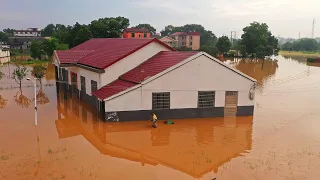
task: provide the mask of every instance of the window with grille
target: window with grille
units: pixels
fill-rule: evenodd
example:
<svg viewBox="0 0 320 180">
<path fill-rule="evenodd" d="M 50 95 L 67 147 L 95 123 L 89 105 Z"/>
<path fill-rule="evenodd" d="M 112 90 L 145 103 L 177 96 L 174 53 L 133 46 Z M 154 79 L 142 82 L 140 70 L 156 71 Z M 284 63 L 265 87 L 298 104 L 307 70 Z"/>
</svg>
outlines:
<svg viewBox="0 0 320 180">
<path fill-rule="evenodd" d="M 134 38 L 135 38 L 135 33 L 131 33 L 131 37 Z"/>
<path fill-rule="evenodd" d="M 147 38 L 147 33 L 144 33 L 144 37 Z"/>
<path fill-rule="evenodd" d="M 86 92 L 86 86 L 85 77 L 81 76 L 80 78 L 81 84 L 81 91 Z"/>
<path fill-rule="evenodd" d="M 199 91 L 198 94 L 198 108 L 203 108 L 214 107 L 215 105 L 215 91 Z"/>
<path fill-rule="evenodd" d="M 97 91 L 97 82 L 92 80 L 91 81 L 91 92 Z"/>
<path fill-rule="evenodd" d="M 237 95 L 237 91 L 227 91 L 226 94 L 226 96 L 233 96 Z"/>
<path fill-rule="evenodd" d="M 64 77 L 63 75 L 63 80 L 67 82 L 65 83 L 68 83 L 68 70 L 64 69 L 62 70 L 64 70 L 63 73 Z"/>
<path fill-rule="evenodd" d="M 152 93 L 152 109 L 170 109 L 170 92 L 162 92 L 160 93 Z"/>
</svg>

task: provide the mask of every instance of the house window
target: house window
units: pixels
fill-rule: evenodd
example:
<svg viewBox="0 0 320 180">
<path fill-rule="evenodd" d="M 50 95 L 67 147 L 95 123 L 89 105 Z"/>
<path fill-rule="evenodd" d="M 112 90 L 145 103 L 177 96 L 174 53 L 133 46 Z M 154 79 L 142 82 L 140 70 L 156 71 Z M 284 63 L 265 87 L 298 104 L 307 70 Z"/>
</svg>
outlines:
<svg viewBox="0 0 320 180">
<path fill-rule="evenodd" d="M 215 105 L 215 92 L 213 91 L 199 91 L 198 94 L 198 108 L 205 108 L 214 107 Z"/>
<path fill-rule="evenodd" d="M 190 43 L 190 46 L 192 46 L 192 40 Z"/>
<path fill-rule="evenodd" d="M 160 93 L 152 93 L 152 109 L 170 109 L 170 92 L 162 92 Z"/>
<path fill-rule="evenodd" d="M 139 34 L 138 37 L 141 38 L 141 34 Z"/>
<path fill-rule="evenodd" d="M 92 80 L 91 81 L 91 92 L 97 91 L 97 82 Z"/>
<path fill-rule="evenodd" d="M 81 76 L 80 78 L 81 84 L 81 91 L 86 93 L 86 86 L 85 77 Z"/>
<path fill-rule="evenodd" d="M 131 37 L 134 38 L 135 37 L 135 33 L 131 33 Z"/>
<path fill-rule="evenodd" d="M 190 40 L 194 39 L 193 38 L 193 36 L 190 36 Z"/>
<path fill-rule="evenodd" d="M 147 38 L 147 33 L 144 33 L 144 38 Z"/>
</svg>

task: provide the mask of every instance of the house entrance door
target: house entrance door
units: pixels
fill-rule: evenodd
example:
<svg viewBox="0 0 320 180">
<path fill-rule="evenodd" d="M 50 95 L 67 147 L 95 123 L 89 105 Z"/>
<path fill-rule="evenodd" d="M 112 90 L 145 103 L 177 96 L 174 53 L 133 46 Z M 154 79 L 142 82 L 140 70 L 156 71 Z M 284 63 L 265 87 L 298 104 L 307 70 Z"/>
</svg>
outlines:
<svg viewBox="0 0 320 180">
<path fill-rule="evenodd" d="M 236 116 L 237 112 L 238 100 L 238 92 L 236 91 L 227 91 L 225 95 L 225 107 L 224 112 L 225 116 Z"/>
</svg>

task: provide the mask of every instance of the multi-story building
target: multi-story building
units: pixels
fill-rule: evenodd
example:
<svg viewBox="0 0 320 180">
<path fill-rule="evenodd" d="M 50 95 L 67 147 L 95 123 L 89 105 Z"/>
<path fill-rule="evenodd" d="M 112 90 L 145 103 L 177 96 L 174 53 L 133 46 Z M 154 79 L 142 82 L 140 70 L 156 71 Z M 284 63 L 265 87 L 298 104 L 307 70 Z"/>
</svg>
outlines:
<svg viewBox="0 0 320 180">
<path fill-rule="evenodd" d="M 199 50 L 200 48 L 200 33 L 198 32 L 177 32 L 172 34 L 171 33 L 170 37 L 176 40 L 176 45 L 178 48 L 183 47 L 189 48 L 193 50 Z"/>
<path fill-rule="evenodd" d="M 40 37 L 41 35 L 41 30 L 37 28 L 29 28 L 25 30 L 21 29 L 23 30 L 14 30 L 13 35 L 19 37 Z"/>
<path fill-rule="evenodd" d="M 150 32 L 148 29 L 142 28 L 127 28 L 123 30 L 122 38 L 149 38 L 151 37 Z"/>
</svg>

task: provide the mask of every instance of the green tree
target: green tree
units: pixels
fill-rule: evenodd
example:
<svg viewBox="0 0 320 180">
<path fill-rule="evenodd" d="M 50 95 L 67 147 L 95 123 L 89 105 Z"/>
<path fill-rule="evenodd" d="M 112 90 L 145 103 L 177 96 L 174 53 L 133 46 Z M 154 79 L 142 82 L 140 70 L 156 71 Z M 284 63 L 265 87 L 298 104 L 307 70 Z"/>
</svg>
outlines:
<svg viewBox="0 0 320 180">
<path fill-rule="evenodd" d="M 92 34 L 88 27 L 86 26 L 81 26 L 81 28 L 77 32 L 74 37 L 73 41 L 72 45 L 73 43 L 73 47 L 78 45 L 92 38 Z"/>
<path fill-rule="evenodd" d="M 17 66 L 14 70 L 12 74 L 12 78 L 15 79 L 16 83 L 19 84 L 20 90 L 21 88 L 21 82 L 27 75 L 28 70 L 27 69 L 26 67 Z"/>
<path fill-rule="evenodd" d="M 156 29 L 152 26 L 149 24 L 140 24 L 134 27 L 137 28 L 144 28 L 149 30 L 151 35 L 155 35 L 156 33 Z"/>
<path fill-rule="evenodd" d="M 273 53 L 277 54 L 279 50 L 278 45 L 278 41 L 271 33 L 268 29 L 268 28 L 267 24 L 263 23 L 253 22 L 248 26 L 244 28 L 243 29 L 244 33 L 241 37 L 241 48 L 240 48 L 242 55 L 246 57 L 257 58 L 264 58 L 265 56 L 269 56 L 273 54 Z"/>
<path fill-rule="evenodd" d="M 293 43 L 291 42 L 287 42 L 283 44 L 281 48 L 282 50 L 291 51 L 293 47 Z"/>
<path fill-rule="evenodd" d="M 43 54 L 42 42 L 40 41 L 33 41 L 31 44 L 30 50 L 31 54 L 31 57 L 37 59 L 41 59 L 41 58 Z"/>
<path fill-rule="evenodd" d="M 7 33 L 8 36 L 13 36 L 14 29 L 6 28 L 8 29 L 3 29 L 3 32 Z"/>
<path fill-rule="evenodd" d="M 216 46 L 220 53 L 224 54 L 228 52 L 229 51 L 231 47 L 231 43 L 228 37 L 227 36 L 223 36 L 219 38 L 217 42 Z"/>
<path fill-rule="evenodd" d="M 31 72 L 32 75 L 38 79 L 41 85 L 42 85 L 42 78 L 45 76 L 47 68 L 45 66 L 41 65 L 38 65 L 34 66 Z"/>
<path fill-rule="evenodd" d="M 206 45 L 201 46 L 200 51 L 203 51 L 211 55 L 212 56 L 217 56 L 218 52 L 217 48 L 214 46 L 206 44 Z"/>
<path fill-rule="evenodd" d="M 4 32 L 0 32 L 0 42 L 7 42 L 8 40 L 8 34 Z"/>
<path fill-rule="evenodd" d="M 101 18 L 97 20 L 92 21 L 91 24 L 88 25 L 90 33 L 91 31 L 92 33 L 92 37 L 97 38 L 119 38 L 124 29 L 128 27 L 129 25 L 129 19 L 122 17 L 118 16 L 120 17 Z"/>
<path fill-rule="evenodd" d="M 53 34 L 55 30 L 55 28 L 56 28 L 54 24 L 48 24 L 42 31 L 42 36 L 46 37 L 50 37 L 54 35 Z"/>
</svg>

